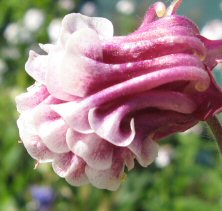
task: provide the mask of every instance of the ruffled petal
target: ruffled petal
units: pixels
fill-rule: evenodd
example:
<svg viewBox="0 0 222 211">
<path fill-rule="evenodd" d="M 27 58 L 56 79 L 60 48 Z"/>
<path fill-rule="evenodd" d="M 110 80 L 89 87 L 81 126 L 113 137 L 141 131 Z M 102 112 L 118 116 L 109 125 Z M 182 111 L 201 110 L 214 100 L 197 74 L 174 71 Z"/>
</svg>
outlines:
<svg viewBox="0 0 222 211">
<path fill-rule="evenodd" d="M 34 52 L 35 51 L 30 51 L 28 60 L 25 65 L 25 68 L 28 74 L 38 82 L 44 84 L 45 84 L 45 77 L 48 67 L 48 56 L 46 55 L 40 55 Z"/>
<path fill-rule="evenodd" d="M 92 128 L 99 136 L 104 138 L 105 139 L 109 142 L 117 146 L 127 146 L 132 142 L 134 138 L 136 133 L 134 125 L 134 121 L 132 118 L 128 124 L 129 126 L 127 131 L 127 129 L 121 130 L 121 126 L 122 120 L 124 116 L 124 112 L 120 112 L 120 107 L 119 111 L 104 115 L 98 114 L 100 113 L 95 110 L 97 109 L 91 109 L 89 113 L 89 122 Z"/>
<path fill-rule="evenodd" d="M 51 95 L 59 99 L 67 101 L 71 101 L 76 99 L 76 97 L 71 95 L 67 93 L 62 89 L 62 85 L 60 84 L 59 75 L 59 70 L 58 70 L 61 66 L 61 59 L 64 55 L 64 50 L 63 50 L 59 47 L 55 47 L 53 51 L 49 53 L 48 57 L 48 69 L 46 75 L 46 85 Z"/>
<path fill-rule="evenodd" d="M 87 164 L 89 166 L 92 168 L 99 170 L 109 169 L 110 168 L 112 164 L 113 150 L 113 146 L 95 134 L 89 134 L 85 135 L 69 129 L 66 136 L 67 138 L 67 143 L 70 150 L 75 154 L 82 158 Z"/>
<path fill-rule="evenodd" d="M 53 161 L 52 164 L 53 169 L 60 177 L 64 177 L 68 183 L 72 184 L 70 185 L 79 186 L 84 185 L 89 183 L 87 177 L 85 173 L 85 162 L 80 158 L 72 153 L 67 153 L 58 155 L 57 156 Z"/>
<path fill-rule="evenodd" d="M 101 108 L 99 109 L 90 109 L 88 118 L 91 128 L 101 137 L 102 137 L 111 143 L 117 146 L 127 146 L 133 141 L 136 134 L 136 129 L 135 131 L 133 116 L 132 116 L 130 121 L 124 121 L 127 115 L 134 113 L 139 110 L 146 109 L 151 107 L 164 110 L 169 110 L 176 111 L 182 113 L 192 113 L 196 108 L 195 104 L 190 97 L 184 94 L 179 93 L 171 91 L 151 91 L 147 93 L 138 94 L 137 96 L 130 97 L 129 99 L 121 101 L 120 105 L 115 105 L 114 107 L 108 108 L 108 111 Z"/>
<path fill-rule="evenodd" d="M 58 70 L 59 72 L 59 79 L 63 90 L 71 95 L 82 97 L 85 97 L 90 91 L 95 89 L 97 83 L 98 83 L 97 79 L 103 70 L 95 66 L 90 66 L 91 61 L 89 60 L 92 59 L 96 60 L 102 58 L 102 49 L 100 41 L 98 35 L 92 29 L 86 28 L 87 29 L 82 29 L 72 34 L 67 42 L 64 55 L 60 59 L 62 60 Z M 88 57 L 92 57 L 89 59 L 83 54 L 89 51 Z M 75 46 L 75 48 L 72 47 Z"/>
<path fill-rule="evenodd" d="M 125 149 L 122 149 L 122 156 L 124 160 L 124 162 L 128 170 L 129 171 L 133 169 L 135 164 L 134 159 L 135 159 L 135 155 L 127 148 L 123 148 Z"/>
<path fill-rule="evenodd" d="M 122 157 L 121 156 L 121 149 L 114 152 L 116 156 L 113 156 L 113 160 L 111 168 L 106 170 L 97 170 L 92 168 L 88 166 L 86 166 L 85 170 L 89 180 L 95 187 L 102 189 L 107 189 L 113 191 L 117 190 L 124 176 L 124 161 Z"/>
<path fill-rule="evenodd" d="M 69 151 L 69 149 L 66 142 L 66 138 L 67 126 L 64 121 L 64 120 L 59 117 L 57 113 L 53 112 L 48 105 L 43 105 L 36 107 L 32 112 L 32 124 L 41 138 L 44 144 L 52 151 L 56 153 L 64 153 Z"/>
<path fill-rule="evenodd" d="M 17 123 L 19 130 L 19 135 L 27 151 L 34 159 L 38 160 L 39 163 L 47 162 L 51 162 L 53 159 L 55 155 L 52 151 L 50 151 L 42 141 L 40 137 L 36 134 L 34 132 L 27 121 L 27 119 L 25 115 L 21 115 L 17 122 Z M 25 114 L 28 115 L 30 114 Z"/>
<path fill-rule="evenodd" d="M 83 28 L 89 28 L 95 31 L 101 38 L 106 39 L 112 38 L 113 34 L 113 26 L 111 22 L 107 19 L 98 17 L 88 17 L 80 14 L 72 13 L 73 14 L 66 15 L 63 20 L 62 23 L 62 28 L 60 34 L 59 42 L 63 44 L 64 45 L 66 45 L 66 42 L 73 33 Z"/>
<path fill-rule="evenodd" d="M 175 81 L 189 81 L 194 84 L 194 86 L 198 88 L 201 87 L 201 91 L 205 90 L 209 87 L 210 83 L 210 79 L 208 73 L 204 70 L 200 68 L 187 66 L 177 67 L 164 69 L 159 71 L 146 74 L 136 77 L 118 84 L 116 84 L 86 98 L 78 103 L 74 102 L 70 102 L 58 105 L 52 106 L 52 109 L 61 115 L 70 127 L 80 132 L 86 133 L 93 132 L 88 122 L 88 113 L 91 108 L 94 108 L 113 101 L 119 98 L 121 99 L 130 95 L 141 93 Z"/>
<path fill-rule="evenodd" d="M 35 107 L 43 101 L 49 96 L 49 94 L 46 87 L 42 85 L 38 84 L 34 84 L 34 85 L 28 88 L 28 92 L 18 95 L 15 100 L 16 100 L 16 104 L 18 112 L 22 113 L 23 112 L 33 109 Z"/>
<path fill-rule="evenodd" d="M 157 156 L 158 152 L 158 144 L 150 138 L 149 137 L 144 140 L 139 139 L 135 139 L 132 143 L 133 144 L 130 144 L 128 148 L 135 154 L 137 160 L 140 164 L 141 166 L 146 167 L 152 163 Z"/>
<path fill-rule="evenodd" d="M 200 35 L 198 36 L 203 43 L 204 43 L 207 49 L 207 56 L 205 58 L 204 62 L 208 67 L 208 68 L 212 70 L 218 63 L 222 63 L 222 40 L 211 40 L 207 39 L 204 37 Z"/>
<path fill-rule="evenodd" d="M 78 102 L 80 103 L 73 101 L 75 102 L 71 102 L 63 103 L 55 105 L 51 105 L 50 108 L 61 116 L 70 128 L 77 131 L 82 133 L 85 134 L 93 133 L 93 131 L 89 124 L 88 119 L 88 114 L 89 106 L 87 102 Z"/>
</svg>

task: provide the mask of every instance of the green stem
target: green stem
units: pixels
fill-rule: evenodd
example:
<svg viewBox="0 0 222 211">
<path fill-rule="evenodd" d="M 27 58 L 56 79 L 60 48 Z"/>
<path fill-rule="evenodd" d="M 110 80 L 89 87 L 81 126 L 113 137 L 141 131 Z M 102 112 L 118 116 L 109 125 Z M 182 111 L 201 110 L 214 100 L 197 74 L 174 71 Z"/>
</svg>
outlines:
<svg viewBox="0 0 222 211">
<path fill-rule="evenodd" d="M 219 148 L 221 155 L 222 153 L 222 126 L 220 122 L 216 116 L 212 116 L 214 117 L 211 117 L 206 121 L 210 128 L 215 138 Z"/>
</svg>

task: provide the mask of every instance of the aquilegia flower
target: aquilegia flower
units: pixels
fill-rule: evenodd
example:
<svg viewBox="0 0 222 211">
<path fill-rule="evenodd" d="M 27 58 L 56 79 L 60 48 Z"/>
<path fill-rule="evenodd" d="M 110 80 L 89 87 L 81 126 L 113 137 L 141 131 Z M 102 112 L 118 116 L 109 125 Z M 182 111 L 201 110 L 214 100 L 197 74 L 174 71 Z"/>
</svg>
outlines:
<svg viewBox="0 0 222 211">
<path fill-rule="evenodd" d="M 222 104 L 222 91 L 217 85 L 211 72 L 217 63 L 222 62 L 222 41 L 211 41 L 201 36 L 197 27 L 192 21 L 185 17 L 174 14 L 182 1 L 174 1 L 167 9 L 161 1 L 153 4 L 147 13 L 141 26 L 134 32 L 126 36 L 113 36 L 113 27 L 111 22 L 103 18 L 93 18 L 84 16 L 80 14 L 69 14 L 63 19 L 60 36 L 56 44 L 39 45 L 47 54 L 40 55 L 31 51 L 25 67 L 28 74 L 37 81 L 28 91 L 16 98 L 17 108 L 20 113 L 18 124 L 21 139 L 29 154 L 39 162 L 51 162 L 54 170 L 58 175 L 65 178 L 71 185 L 78 186 L 89 183 L 99 188 L 116 190 L 124 176 L 125 166 L 130 170 L 134 167 L 135 159 L 142 166 L 147 167 L 157 155 L 158 147 L 157 140 L 176 132 L 185 131 L 200 121 L 208 119 L 220 111 Z"/>
</svg>

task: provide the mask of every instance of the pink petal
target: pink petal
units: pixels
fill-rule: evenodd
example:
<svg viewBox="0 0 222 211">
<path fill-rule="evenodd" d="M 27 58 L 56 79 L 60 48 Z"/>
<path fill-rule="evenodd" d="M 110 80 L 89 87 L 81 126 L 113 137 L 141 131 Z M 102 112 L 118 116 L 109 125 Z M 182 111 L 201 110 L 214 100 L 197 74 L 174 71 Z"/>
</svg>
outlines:
<svg viewBox="0 0 222 211">
<path fill-rule="evenodd" d="M 62 85 L 60 84 L 59 73 L 59 68 L 61 68 L 61 62 L 62 58 L 64 55 L 64 51 L 60 47 L 56 47 L 53 51 L 54 52 L 50 52 L 48 56 L 48 69 L 46 75 L 46 85 L 50 94 L 59 99 L 67 101 L 71 101 L 76 99 L 76 97 L 71 95 L 67 93 L 62 89 Z"/>
<path fill-rule="evenodd" d="M 59 79 L 63 90 L 71 95 L 82 97 L 86 96 L 96 83 L 97 75 L 99 75 L 102 70 L 95 67 L 94 68 L 90 66 L 90 60 L 83 55 L 87 49 L 90 53 L 91 59 L 102 59 L 102 50 L 98 35 L 92 29 L 86 28 L 87 29 L 82 29 L 72 34 L 67 42 L 65 52 L 61 59 L 62 60 L 58 70 L 59 72 Z M 72 47 L 75 46 L 75 48 Z"/>
<path fill-rule="evenodd" d="M 77 131 L 81 133 L 88 134 L 93 132 L 93 131 L 90 126 L 88 120 L 88 113 L 89 107 L 88 103 L 84 101 L 78 102 L 72 101 L 74 102 L 63 103 L 56 105 L 52 105 L 50 106 L 52 110 L 59 114 L 64 120 L 68 126 L 72 129 Z"/>
<path fill-rule="evenodd" d="M 46 55 L 40 55 L 34 52 L 35 51 L 30 51 L 28 60 L 25 65 L 25 68 L 28 74 L 38 82 L 45 84 L 45 77 L 48 67 L 48 56 Z"/>
<path fill-rule="evenodd" d="M 23 115 L 21 115 L 17 122 L 17 123 L 19 130 L 19 135 L 27 151 L 34 159 L 39 160 L 37 161 L 41 163 L 44 162 L 51 162 L 54 157 L 54 153 L 48 149 L 37 134 L 33 133 L 33 131 L 30 127 L 26 120 L 26 117 Z"/>
<path fill-rule="evenodd" d="M 67 143 L 70 150 L 77 155 L 83 159 L 88 165 L 89 166 L 95 169 L 100 170 L 109 169 L 111 166 L 112 162 L 113 150 L 113 146 L 95 134 L 86 134 L 88 135 L 78 133 L 78 132 L 68 129 L 67 134 Z"/>
<path fill-rule="evenodd" d="M 70 150 L 69 149 L 66 142 L 66 138 L 67 126 L 63 120 L 59 117 L 57 113 L 53 112 L 48 105 L 41 105 L 37 107 L 32 111 L 32 124 L 41 138 L 44 144 L 52 151 L 56 153 L 62 153 L 67 152 Z"/>
<path fill-rule="evenodd" d="M 119 153 L 117 152 L 115 152 L 115 156 L 113 156 L 113 161 L 112 166 L 110 169 L 106 170 L 97 170 L 88 166 L 87 165 L 85 170 L 89 180 L 95 187 L 102 189 L 107 189 L 113 191 L 117 190 L 120 185 L 121 182 L 124 174 L 124 163 L 123 159 Z"/>
<path fill-rule="evenodd" d="M 129 171 L 133 169 L 135 164 L 134 159 L 135 159 L 135 155 L 127 148 L 123 148 L 125 149 L 122 149 L 122 156 L 124 160 L 126 167 L 127 165 L 128 171 Z"/>
<path fill-rule="evenodd" d="M 91 126 L 91 127 L 95 132 L 97 134 L 101 137 L 105 139 L 109 142 L 117 146 L 128 146 L 133 140 L 135 136 L 136 132 L 134 126 L 134 122 L 133 118 L 128 124 L 129 125 L 128 130 L 121 130 L 121 126 L 122 120 L 125 115 L 124 111 L 120 111 L 125 109 L 123 107 L 119 107 L 119 109 L 109 114 L 102 115 L 94 109 L 91 109 L 89 113 L 89 122 Z"/>
<path fill-rule="evenodd" d="M 89 183 L 87 177 L 85 173 L 85 162 L 77 156 L 72 153 L 67 153 L 63 154 L 57 155 L 57 157 L 53 160 L 52 165 L 54 171 L 61 177 L 65 177 L 66 181 L 72 185 L 77 186 L 79 186 L 84 185 Z"/>
<path fill-rule="evenodd" d="M 151 59 L 153 58 L 171 54 L 181 53 L 189 51 L 195 52 L 199 57 L 204 58 L 206 55 L 206 49 L 202 42 L 198 38 L 193 36 L 177 35 L 171 36 L 173 35 L 166 35 L 166 36 L 154 38 L 150 40 L 140 40 L 136 42 L 106 43 L 103 46 L 103 58 L 105 63 L 116 63 L 114 64 L 122 63 L 145 60 L 146 59 Z"/>
<path fill-rule="evenodd" d="M 22 94 L 16 97 L 16 103 L 18 112 L 22 112 L 27 111 L 32 109 L 42 102 L 45 99 L 49 96 L 49 94 L 46 87 L 43 85 L 38 84 L 34 84 L 34 85 L 28 88 L 28 92 Z"/>
<path fill-rule="evenodd" d="M 92 131 L 88 122 L 88 111 L 92 108 L 94 108 L 105 103 L 112 102 L 117 99 L 129 95 L 137 94 L 140 92 L 146 91 L 171 82 L 178 81 L 190 81 L 196 84 L 201 84 L 205 89 L 209 87 L 210 79 L 208 73 L 204 70 L 200 68 L 194 67 L 183 66 L 177 67 L 164 69 L 159 71 L 146 74 L 139 76 L 107 88 L 95 94 L 90 96 L 79 103 L 71 102 L 53 106 L 51 108 L 62 116 L 68 125 L 75 130 L 85 133 L 90 133 Z"/>
<path fill-rule="evenodd" d="M 107 39 L 112 38 L 113 34 L 113 26 L 111 22 L 108 19 L 95 17 L 89 17 L 79 14 L 74 13 L 65 16 L 62 22 L 62 27 L 60 35 L 60 40 L 58 41 L 64 45 L 66 45 L 66 41 L 69 39 L 70 35 L 81 29 L 85 28 L 89 28 L 95 31 L 101 38 L 105 38 Z"/>
<path fill-rule="evenodd" d="M 192 22 L 192 21 L 185 17 L 176 15 L 171 15 L 173 16 L 170 16 L 155 20 L 156 21 L 151 22 L 148 24 L 144 24 L 143 27 L 139 28 L 139 33 L 148 31 L 157 30 L 165 28 L 173 28 L 177 26 L 180 27 L 185 27 L 189 30 L 192 29 L 192 30 L 195 34 L 199 34 L 199 30 L 196 24 Z M 136 35 L 138 31 L 136 29 L 135 33 L 130 34 L 129 37 L 132 36 Z M 146 21 L 145 18 L 144 20 Z"/>
<path fill-rule="evenodd" d="M 151 92 L 139 94 L 130 98 L 126 100 L 122 100 L 120 105 L 111 106 L 107 111 L 103 109 L 91 109 L 89 113 L 89 122 L 92 129 L 101 137 L 102 137 L 111 143 L 118 146 L 128 146 L 134 139 L 136 133 L 135 131 L 133 117 L 131 118 L 130 122 L 124 122 L 124 118 L 131 113 L 133 113 L 138 110 L 140 110 L 151 107 L 166 110 L 170 110 L 179 112 L 184 113 L 191 113 L 197 108 L 193 101 L 189 97 L 184 94 L 179 93 L 171 91 L 149 91 Z M 123 121 L 125 126 L 123 131 L 123 125 Z"/>
<path fill-rule="evenodd" d="M 207 55 L 204 61 L 205 64 L 212 70 L 218 63 L 222 63 L 222 40 L 209 40 L 204 37 L 203 38 L 200 34 L 199 36 L 198 36 L 203 43 L 204 43 L 206 48 L 207 48 Z"/>
<path fill-rule="evenodd" d="M 131 143 L 128 148 L 135 154 L 137 160 L 140 164 L 141 166 L 146 167 L 152 163 L 157 156 L 158 152 L 158 144 L 154 141 L 151 139 L 147 137 L 145 140 L 138 139 L 137 141 L 136 139 Z"/>
</svg>

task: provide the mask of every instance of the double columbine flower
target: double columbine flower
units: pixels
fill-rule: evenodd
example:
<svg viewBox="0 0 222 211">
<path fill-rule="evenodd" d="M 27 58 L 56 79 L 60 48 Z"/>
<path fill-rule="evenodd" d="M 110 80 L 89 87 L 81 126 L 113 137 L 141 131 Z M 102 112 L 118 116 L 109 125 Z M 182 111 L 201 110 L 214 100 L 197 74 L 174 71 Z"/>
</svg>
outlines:
<svg viewBox="0 0 222 211">
<path fill-rule="evenodd" d="M 205 120 L 211 117 L 222 108 L 222 91 L 216 84 L 211 71 L 216 64 L 222 60 L 222 41 L 211 41 L 201 36 L 195 24 L 185 17 L 174 14 L 182 1 L 174 1 L 167 9 L 162 2 L 155 3 L 148 11 L 142 24 L 135 32 L 126 36 L 113 36 L 113 27 L 111 22 L 103 18 L 93 18 L 84 16 L 80 14 L 69 14 L 63 20 L 60 36 L 56 44 L 39 45 L 47 54 L 40 55 L 31 51 L 26 66 L 26 70 L 37 82 L 24 93 L 16 98 L 17 106 L 20 115 L 18 125 L 21 139 L 30 155 L 39 162 L 52 162 L 53 169 L 59 176 L 63 177 L 71 184 L 75 186 L 91 183 L 96 187 L 112 190 L 116 190 L 124 176 L 125 165 L 130 171 L 134 166 L 135 159 L 144 167 L 149 165 L 157 155 L 158 147 L 156 141 L 173 133 L 187 130 L 201 120 Z"/>
</svg>

